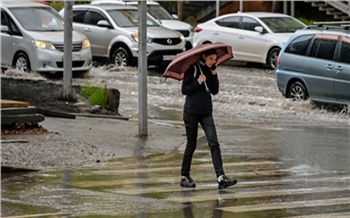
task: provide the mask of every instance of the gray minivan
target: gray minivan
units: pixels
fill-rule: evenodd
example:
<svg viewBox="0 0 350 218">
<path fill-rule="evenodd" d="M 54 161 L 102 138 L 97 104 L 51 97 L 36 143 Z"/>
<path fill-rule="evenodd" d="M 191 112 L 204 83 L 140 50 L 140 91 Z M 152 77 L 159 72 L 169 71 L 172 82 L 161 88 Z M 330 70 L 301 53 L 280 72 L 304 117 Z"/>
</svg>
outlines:
<svg viewBox="0 0 350 218">
<path fill-rule="evenodd" d="M 281 51 L 278 57 L 276 75 L 278 88 L 281 93 L 288 98 L 296 100 L 304 100 L 309 99 L 315 102 L 345 105 L 350 104 L 350 31 L 349 27 L 329 27 L 321 25 L 313 27 L 309 27 L 303 30 L 299 30 L 290 38 Z"/>
<path fill-rule="evenodd" d="M 43 73 L 50 73 L 63 72 L 64 25 L 62 17 L 50 6 L 39 3 L 31 2 L 3 2 L 1 6 L 1 69 L 12 67 L 28 72 L 33 71 Z M 85 72 L 91 69 L 92 63 L 92 58 L 90 46 L 90 42 L 85 35 L 77 31 L 72 31 L 73 42 L 72 61 L 73 72 Z"/>
</svg>

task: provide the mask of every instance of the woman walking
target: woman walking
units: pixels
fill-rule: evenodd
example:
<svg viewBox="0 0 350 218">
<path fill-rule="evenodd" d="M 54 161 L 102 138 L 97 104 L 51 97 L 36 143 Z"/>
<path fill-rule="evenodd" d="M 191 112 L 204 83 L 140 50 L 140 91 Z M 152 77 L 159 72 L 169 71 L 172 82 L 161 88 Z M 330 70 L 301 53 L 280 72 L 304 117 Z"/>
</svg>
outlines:
<svg viewBox="0 0 350 218">
<path fill-rule="evenodd" d="M 196 187 L 195 183 L 190 175 L 190 169 L 193 155 L 197 145 L 198 125 L 200 123 L 206 135 L 209 146 L 218 183 L 218 188 L 223 189 L 236 184 L 236 180 L 229 179 L 224 173 L 220 147 L 219 146 L 215 125 L 212 114 L 213 110 L 211 94 L 216 95 L 219 91 L 219 82 L 216 70 L 217 52 L 213 49 L 209 49 L 202 53 L 198 62 L 190 66 L 188 70 L 185 73 L 182 85 L 182 94 L 186 96 L 183 117 L 185 125 L 187 137 L 187 143 L 183 158 L 181 173 L 182 178 L 181 179 L 180 186 L 185 187 Z"/>
</svg>

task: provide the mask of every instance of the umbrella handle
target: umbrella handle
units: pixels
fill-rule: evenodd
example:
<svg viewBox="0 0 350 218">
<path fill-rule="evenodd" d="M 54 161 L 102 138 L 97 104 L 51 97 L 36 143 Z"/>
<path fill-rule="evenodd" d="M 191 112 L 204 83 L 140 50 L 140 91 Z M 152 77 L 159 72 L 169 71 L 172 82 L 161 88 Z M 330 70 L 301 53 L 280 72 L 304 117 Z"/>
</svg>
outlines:
<svg viewBox="0 0 350 218">
<path fill-rule="evenodd" d="M 204 84 L 207 92 L 210 93 L 210 91 L 205 81 Z"/>
<path fill-rule="evenodd" d="M 204 83 L 207 93 L 210 93 L 210 91 L 205 81 Z M 204 75 L 201 68 L 199 63 L 197 58 L 197 62 L 200 69 L 200 73 L 203 75 Z"/>
</svg>

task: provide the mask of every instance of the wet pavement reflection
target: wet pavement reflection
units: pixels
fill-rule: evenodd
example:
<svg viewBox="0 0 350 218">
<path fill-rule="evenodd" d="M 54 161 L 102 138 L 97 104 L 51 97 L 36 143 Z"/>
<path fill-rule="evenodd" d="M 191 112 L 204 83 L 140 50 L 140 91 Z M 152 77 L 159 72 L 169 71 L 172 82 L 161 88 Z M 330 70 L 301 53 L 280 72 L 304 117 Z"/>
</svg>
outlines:
<svg viewBox="0 0 350 218">
<path fill-rule="evenodd" d="M 25 215 L 35 217 L 114 217 L 118 218 L 145 217 L 159 218 L 168 217 L 200 218 L 207 217 L 221 218 L 234 217 L 350 217 L 350 127 L 350 114 L 328 112 L 310 106 L 310 102 L 291 102 L 282 98 L 276 90 L 274 76 L 271 72 L 259 69 L 224 67 L 221 72 L 222 93 L 214 99 L 216 107 L 214 117 L 216 121 L 225 170 L 228 177 L 238 179 L 238 184 L 222 191 L 218 190 L 209 150 L 205 141 L 201 138 L 193 159 L 192 176 L 198 186 L 193 189 L 184 189 L 179 186 L 180 179 L 179 174 L 183 151 L 175 149 L 160 152 L 150 151 L 148 137 L 130 140 L 130 145 L 133 149 L 131 155 L 115 159 L 105 163 L 62 170 L 47 170 L 38 172 L 14 174 L 2 174 L 2 199 L 1 217 L 8 217 Z M 155 125 L 168 126 L 180 125 L 183 97 L 178 91 L 180 83 L 173 81 L 163 81 L 157 74 L 148 77 L 150 90 L 150 122 Z M 97 83 L 105 82 L 121 89 L 121 113 L 127 116 L 137 117 L 137 77 L 132 71 L 118 74 L 98 71 L 92 73 L 91 80 Z M 87 125 L 90 121 L 86 118 L 77 121 Z M 81 78 L 76 82 L 83 82 Z M 165 144 L 170 142 L 164 139 Z"/>
</svg>

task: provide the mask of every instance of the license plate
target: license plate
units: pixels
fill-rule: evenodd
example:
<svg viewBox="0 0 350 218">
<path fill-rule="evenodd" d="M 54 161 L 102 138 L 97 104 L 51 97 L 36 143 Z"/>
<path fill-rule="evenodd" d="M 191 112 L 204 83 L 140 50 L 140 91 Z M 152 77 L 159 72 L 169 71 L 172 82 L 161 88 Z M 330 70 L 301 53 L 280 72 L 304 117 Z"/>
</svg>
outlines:
<svg viewBox="0 0 350 218">
<path fill-rule="evenodd" d="M 75 60 L 81 60 L 81 56 L 78 54 L 72 54 L 72 58 L 73 62 Z"/>
<path fill-rule="evenodd" d="M 175 55 L 163 55 L 163 60 L 165 61 L 169 61 L 174 59 L 175 57 Z"/>
<path fill-rule="evenodd" d="M 81 58 L 80 54 L 74 54 L 73 52 L 72 57 L 72 61 L 76 61 L 81 60 Z M 62 60 L 64 60 L 64 55 L 62 55 Z"/>
</svg>

